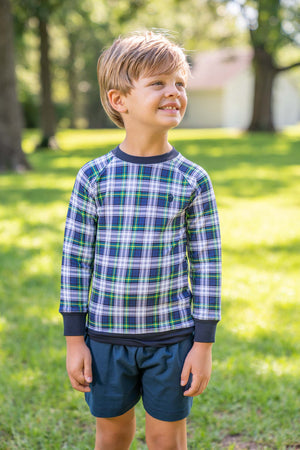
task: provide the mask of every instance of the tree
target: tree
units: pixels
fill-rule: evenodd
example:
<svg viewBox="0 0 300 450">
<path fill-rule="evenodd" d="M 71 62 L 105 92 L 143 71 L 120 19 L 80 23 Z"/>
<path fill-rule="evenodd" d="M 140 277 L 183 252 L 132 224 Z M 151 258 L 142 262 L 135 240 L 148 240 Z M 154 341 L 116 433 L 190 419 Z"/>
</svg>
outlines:
<svg viewBox="0 0 300 450">
<path fill-rule="evenodd" d="M 111 30 L 111 16 L 109 22 L 107 21 L 108 11 L 108 6 L 104 0 L 97 0 L 97 2 L 89 2 L 81 0 L 66 0 L 56 12 L 53 18 L 57 28 L 58 26 L 65 37 L 67 46 L 66 57 L 64 61 L 54 60 L 64 72 L 67 86 L 69 101 L 69 118 L 71 127 L 78 127 L 79 119 L 83 119 L 89 127 L 105 127 L 111 124 L 100 105 L 99 90 L 97 81 L 96 68 L 97 61 L 101 49 L 111 41 L 113 37 Z"/>
<path fill-rule="evenodd" d="M 40 71 L 41 93 L 41 121 L 42 137 L 41 141 L 36 148 L 44 149 L 47 148 L 58 149 L 58 145 L 55 138 L 56 124 L 53 101 L 52 98 L 52 84 L 49 53 L 49 41 L 48 26 L 49 12 L 44 13 L 41 10 L 38 15 L 40 43 Z"/>
<path fill-rule="evenodd" d="M 0 53 L 0 90 L 1 94 L 0 111 L 0 171 L 4 171 L 8 169 L 21 172 L 30 169 L 30 165 L 27 161 L 21 145 L 22 123 L 21 111 L 19 103 L 17 99 L 15 71 L 13 27 L 13 22 L 9 0 L 0 0 Z"/>
<path fill-rule="evenodd" d="M 55 134 L 56 124 L 52 91 L 57 80 L 52 75 L 51 67 L 58 63 L 60 72 L 64 72 L 64 78 L 69 94 L 69 103 L 68 108 L 71 127 L 77 126 L 77 119 L 86 117 L 90 126 L 96 127 L 100 124 L 107 126 L 111 125 L 100 105 L 99 94 L 96 72 L 96 65 L 101 49 L 115 38 L 121 31 L 122 26 L 132 19 L 148 0 L 135 0 L 121 3 L 114 0 L 66 0 L 62 3 L 58 0 L 13 0 L 13 10 L 18 33 L 17 33 L 19 48 L 19 60 L 24 62 L 24 54 L 28 50 L 24 45 L 24 40 L 20 39 L 23 33 L 35 33 L 40 39 L 40 102 L 41 106 L 40 121 L 42 132 L 42 139 L 38 147 L 43 148 L 56 147 Z M 53 46 L 58 43 L 58 48 L 60 44 L 55 35 L 55 30 L 60 30 L 60 36 L 64 36 L 68 44 L 65 60 L 55 61 L 56 48 L 53 52 Z M 51 46 L 51 60 L 48 54 Z M 52 37 L 52 42 L 48 37 Z"/>
<path fill-rule="evenodd" d="M 50 47 L 49 30 L 48 32 L 50 17 L 60 5 L 59 0 L 44 0 L 41 2 L 38 0 L 14 0 L 13 5 L 13 10 L 18 29 L 24 31 L 29 20 L 33 18 L 37 19 L 37 33 L 39 37 L 40 45 L 40 86 L 41 90 L 40 99 L 40 110 L 42 138 L 36 148 L 48 148 L 57 149 L 58 145 L 55 138 L 56 124 L 53 99 L 52 98 L 52 87 L 51 64 L 49 56 L 49 51 Z"/>
<path fill-rule="evenodd" d="M 148 0 L 136 0 L 125 2 L 118 2 L 114 0 L 94 0 L 90 1 L 76 0 L 66 0 L 61 8 L 55 14 L 56 23 L 64 24 L 64 30 L 69 46 L 69 53 L 66 62 L 65 69 L 68 79 L 68 86 L 70 93 L 71 117 L 74 121 L 73 115 L 78 116 L 80 111 L 87 121 L 89 127 L 94 128 L 115 126 L 107 116 L 101 105 L 96 71 L 97 61 L 103 48 L 110 44 L 120 34 L 127 31 L 126 28 L 144 7 Z M 81 70 L 76 69 L 77 62 L 81 63 Z"/>
<path fill-rule="evenodd" d="M 234 3 L 238 5 L 246 21 L 250 35 L 250 41 L 254 51 L 253 63 L 255 75 L 255 85 L 252 120 L 249 127 L 249 131 L 274 131 L 274 127 L 272 109 L 272 93 L 275 77 L 279 74 L 300 65 L 300 60 L 286 66 L 282 66 L 278 64 L 277 59 L 278 51 L 285 46 L 291 43 L 294 45 L 298 43 L 300 34 L 299 21 L 300 6 L 299 2 L 292 0 L 236 0 L 226 3 Z"/>
</svg>

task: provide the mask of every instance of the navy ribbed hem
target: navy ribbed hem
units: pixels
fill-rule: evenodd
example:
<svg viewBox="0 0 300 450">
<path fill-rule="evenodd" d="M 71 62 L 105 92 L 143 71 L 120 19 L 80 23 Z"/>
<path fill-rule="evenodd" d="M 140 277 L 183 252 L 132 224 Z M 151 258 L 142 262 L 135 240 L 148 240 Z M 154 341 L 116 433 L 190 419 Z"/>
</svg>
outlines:
<svg viewBox="0 0 300 450">
<path fill-rule="evenodd" d="M 101 333 L 94 332 L 93 330 L 87 329 L 87 335 L 93 340 L 98 342 L 119 345 L 133 346 L 138 347 L 142 346 L 147 347 L 163 347 L 181 342 L 182 341 L 193 335 L 194 327 L 189 327 L 176 330 L 172 330 L 165 332 L 161 332 L 141 334 L 129 334 Z"/>
<path fill-rule="evenodd" d="M 194 319 L 195 324 L 195 328 L 194 341 L 197 342 L 203 342 L 210 343 L 215 342 L 215 336 L 218 320 L 202 320 Z"/>
</svg>

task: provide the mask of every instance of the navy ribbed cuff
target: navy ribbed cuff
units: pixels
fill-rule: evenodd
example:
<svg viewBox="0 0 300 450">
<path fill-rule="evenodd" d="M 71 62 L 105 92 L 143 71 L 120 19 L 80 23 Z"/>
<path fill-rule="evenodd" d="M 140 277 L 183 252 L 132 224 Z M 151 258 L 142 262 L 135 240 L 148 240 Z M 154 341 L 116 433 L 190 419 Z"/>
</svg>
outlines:
<svg viewBox="0 0 300 450">
<path fill-rule="evenodd" d="M 215 342 L 215 336 L 218 320 L 202 320 L 194 319 L 195 324 L 194 341 L 197 342 L 204 342 L 208 343 Z"/>
<path fill-rule="evenodd" d="M 86 329 L 86 313 L 78 313 L 74 312 L 76 313 L 62 313 L 64 322 L 64 336 L 80 336 L 85 335 Z"/>
</svg>

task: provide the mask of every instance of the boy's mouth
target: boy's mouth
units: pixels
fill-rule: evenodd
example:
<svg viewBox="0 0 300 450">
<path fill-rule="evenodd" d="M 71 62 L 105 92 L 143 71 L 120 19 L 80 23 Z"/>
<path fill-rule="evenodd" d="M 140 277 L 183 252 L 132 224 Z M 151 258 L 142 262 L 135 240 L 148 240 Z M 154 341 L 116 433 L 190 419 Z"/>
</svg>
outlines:
<svg viewBox="0 0 300 450">
<path fill-rule="evenodd" d="M 159 108 L 159 109 L 164 110 L 172 110 L 176 111 L 179 110 L 179 106 L 176 104 L 167 104 L 165 105 L 164 105 L 160 107 Z"/>
</svg>

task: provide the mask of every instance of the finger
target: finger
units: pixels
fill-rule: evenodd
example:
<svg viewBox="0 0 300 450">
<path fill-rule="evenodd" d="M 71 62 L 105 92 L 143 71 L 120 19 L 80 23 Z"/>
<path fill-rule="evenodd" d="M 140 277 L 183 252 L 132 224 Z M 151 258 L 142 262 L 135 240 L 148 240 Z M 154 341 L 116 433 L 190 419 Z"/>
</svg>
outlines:
<svg viewBox="0 0 300 450">
<path fill-rule="evenodd" d="M 86 393 L 91 391 L 91 387 L 90 389 L 89 385 L 85 386 L 78 384 L 73 385 L 71 386 L 76 390 L 80 392 Z"/>
<path fill-rule="evenodd" d="M 74 377 L 70 377 L 70 381 L 72 386 L 75 390 L 77 390 L 81 392 L 90 392 L 91 389 L 87 383 L 83 384 L 79 383 Z"/>
<path fill-rule="evenodd" d="M 74 374 L 73 375 L 75 379 L 79 384 L 84 386 L 88 384 L 86 380 L 84 375 L 84 371 L 83 370 L 80 372 L 78 372 Z"/>
<path fill-rule="evenodd" d="M 200 383 L 198 389 L 194 392 L 190 392 L 191 388 L 192 390 L 192 385 L 190 390 L 186 391 L 188 394 L 188 396 L 192 396 L 194 397 L 199 395 L 203 393 L 207 386 L 209 381 L 209 379 L 203 379 L 205 380 L 200 380 Z"/>
<path fill-rule="evenodd" d="M 79 372 L 77 371 L 70 374 L 70 379 L 74 380 L 74 382 L 78 385 L 84 386 L 88 386 L 89 383 L 86 381 L 84 375 L 83 370 Z"/>
<path fill-rule="evenodd" d="M 181 375 L 181 386 L 185 386 L 188 383 L 190 374 L 191 372 L 191 366 L 187 363 L 185 363 L 182 370 Z"/>
<path fill-rule="evenodd" d="M 91 357 L 87 357 L 84 361 L 84 378 L 85 382 L 89 384 L 90 383 L 92 382 L 92 364 Z"/>
<path fill-rule="evenodd" d="M 184 396 L 195 396 L 199 390 L 201 384 L 201 380 L 199 376 L 196 375 L 198 374 L 193 374 L 191 387 L 187 390 L 184 392 Z"/>
</svg>

